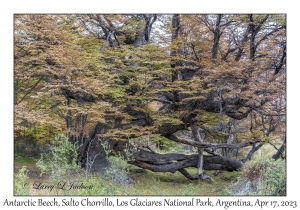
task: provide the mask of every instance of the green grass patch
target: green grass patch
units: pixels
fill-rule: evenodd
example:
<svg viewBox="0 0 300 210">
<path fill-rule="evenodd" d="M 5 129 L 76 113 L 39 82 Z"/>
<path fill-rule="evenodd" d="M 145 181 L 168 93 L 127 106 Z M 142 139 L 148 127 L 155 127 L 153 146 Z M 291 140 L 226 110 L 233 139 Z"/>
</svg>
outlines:
<svg viewBox="0 0 300 210">
<path fill-rule="evenodd" d="M 216 176 L 213 175 L 214 171 L 208 171 L 207 174 L 211 176 L 215 182 L 208 180 L 190 180 L 184 176 L 179 172 L 172 173 L 168 172 L 154 172 L 141 169 L 135 166 L 130 165 L 120 157 L 109 157 L 110 161 L 119 169 L 115 172 L 111 171 L 113 173 L 121 173 L 128 174 L 134 180 L 135 184 L 124 184 L 127 182 L 120 182 L 116 183 L 117 179 L 112 179 L 105 176 L 95 176 L 87 173 L 76 163 L 77 153 L 77 147 L 71 144 L 65 136 L 60 135 L 54 139 L 61 143 L 53 147 L 53 152 L 42 156 L 38 161 L 33 158 L 19 154 L 15 154 L 15 166 L 27 166 L 26 170 L 15 170 L 16 176 L 20 179 L 15 179 L 15 191 L 19 194 L 29 193 L 29 195 L 58 195 L 87 196 L 91 195 L 102 196 L 120 195 L 143 196 L 217 196 L 221 195 L 223 189 L 231 185 L 232 182 L 236 182 L 239 172 L 223 172 Z M 56 186 L 51 190 L 37 190 L 32 187 L 28 190 L 22 188 L 22 184 L 28 177 L 30 182 L 34 184 L 37 180 L 46 184 Z M 66 186 L 70 186 L 73 183 L 81 184 L 88 187 L 83 189 L 73 188 L 70 190 L 57 187 L 58 183 L 66 183 Z M 197 174 L 197 168 L 187 168 L 188 172 L 192 174 Z M 43 172 L 43 178 L 39 175 Z"/>
<path fill-rule="evenodd" d="M 217 176 L 213 176 L 213 171 L 207 173 L 211 175 L 216 183 L 214 183 L 209 180 L 203 180 L 205 181 L 197 180 L 190 180 L 185 177 L 179 172 L 172 173 L 168 172 L 160 172 L 160 173 L 149 171 L 138 174 L 139 173 L 131 173 L 130 175 L 132 176 L 136 183 L 133 187 L 138 194 L 138 195 L 157 196 L 164 196 L 168 195 L 173 196 L 189 195 L 194 196 L 216 196 L 221 195 L 222 190 L 233 182 L 236 182 L 239 172 L 225 172 L 221 173 Z M 188 171 L 193 174 L 197 173 L 197 168 L 189 168 Z"/>
<path fill-rule="evenodd" d="M 14 157 L 14 162 L 15 164 L 24 165 L 35 165 L 37 161 L 37 159 L 33 157 L 24 156 L 21 154 L 15 154 Z"/>
<path fill-rule="evenodd" d="M 129 169 L 129 176 L 135 181 L 135 185 L 121 185 L 108 180 L 103 179 L 98 176 L 89 176 L 89 180 L 86 180 L 84 174 L 76 179 L 77 181 L 82 182 L 87 186 L 93 186 L 93 189 L 64 191 L 62 190 L 54 190 L 50 192 L 47 190 L 35 190 L 31 187 L 29 195 L 63 195 L 86 196 L 111 196 L 115 195 L 124 196 L 218 196 L 222 195 L 222 190 L 231 185 L 231 183 L 236 182 L 240 172 L 222 172 L 217 176 L 213 176 L 213 171 L 206 172 L 211 175 L 216 183 L 214 183 L 209 180 L 190 180 L 186 178 L 179 172 L 172 173 L 168 172 L 154 172 L 138 168 L 134 166 Z M 188 171 L 193 174 L 197 173 L 197 168 L 189 168 Z M 47 178 L 42 180 L 43 183 L 52 183 L 50 179 Z M 34 183 L 36 179 L 29 176 L 29 183 Z M 29 168 L 30 172 L 34 168 Z"/>
</svg>

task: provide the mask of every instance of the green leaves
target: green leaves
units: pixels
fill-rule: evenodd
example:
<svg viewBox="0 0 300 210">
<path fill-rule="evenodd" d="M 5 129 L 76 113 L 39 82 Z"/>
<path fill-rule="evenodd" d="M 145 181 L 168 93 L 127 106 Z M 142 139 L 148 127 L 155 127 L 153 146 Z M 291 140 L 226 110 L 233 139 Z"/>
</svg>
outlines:
<svg viewBox="0 0 300 210">
<path fill-rule="evenodd" d="M 179 15 L 173 27 L 170 15 L 157 16 L 159 20 L 153 27 L 152 33 L 141 33 L 149 30 L 148 19 L 156 21 L 156 15 L 96 15 L 15 15 L 15 64 L 14 68 L 15 118 L 15 130 L 18 134 L 25 131 L 37 138 L 38 142 L 46 142 L 56 134 L 63 132 L 77 137 L 81 135 L 86 138 L 99 122 L 106 124 L 110 132 L 103 134 L 109 137 L 124 139 L 129 136 L 137 137 L 146 134 L 157 134 L 160 127 L 164 125 L 179 127 L 188 126 L 191 115 L 196 115 L 203 120 L 197 124 L 206 130 L 206 141 L 226 141 L 230 132 L 234 133 L 236 140 L 246 140 L 263 137 L 264 141 L 272 141 L 278 133 L 271 135 L 264 135 L 268 127 L 277 126 L 270 118 L 270 126 L 262 129 L 262 123 L 248 118 L 249 113 L 258 111 L 267 115 L 282 116 L 282 102 L 279 107 L 278 101 L 285 93 L 285 56 L 284 52 L 285 36 L 285 15 L 236 15 Z M 217 31 L 215 26 L 220 26 L 216 58 L 212 58 L 212 48 L 216 43 L 215 35 Z M 229 131 L 230 118 L 225 115 L 241 120 Z M 82 125 L 78 117 L 82 114 L 87 116 Z M 29 128 L 28 124 L 35 124 L 35 133 Z M 142 36 L 139 44 L 134 43 Z M 215 22 L 220 16 L 220 23 Z"/>
<path fill-rule="evenodd" d="M 41 175 L 44 173 L 50 173 L 50 178 L 54 183 L 58 183 L 60 181 L 64 181 L 65 178 L 71 179 L 73 173 L 77 173 L 80 167 L 77 163 L 77 159 L 78 153 L 77 155 L 78 146 L 70 142 L 66 136 L 62 135 L 59 135 L 55 137 L 54 145 L 49 145 L 50 153 L 43 154 L 40 159 L 37 163 L 37 167 L 39 167 L 41 171 Z"/>
<path fill-rule="evenodd" d="M 30 186 L 27 182 L 28 176 L 27 177 L 28 169 L 26 169 L 26 166 L 23 166 L 19 171 L 18 173 L 14 175 L 14 196 L 26 196 L 30 195 Z"/>
</svg>

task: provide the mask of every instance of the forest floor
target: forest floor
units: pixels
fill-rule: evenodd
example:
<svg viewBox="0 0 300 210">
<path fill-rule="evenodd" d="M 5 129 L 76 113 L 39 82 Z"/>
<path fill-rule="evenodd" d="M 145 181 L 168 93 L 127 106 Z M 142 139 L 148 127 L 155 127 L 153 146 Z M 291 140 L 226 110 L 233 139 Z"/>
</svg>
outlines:
<svg viewBox="0 0 300 210">
<path fill-rule="evenodd" d="M 186 178 L 178 172 L 172 173 L 167 172 L 165 173 L 157 173 L 146 170 L 136 170 L 138 167 L 132 166 L 129 171 L 129 176 L 135 181 L 135 185 L 128 185 L 124 187 L 120 185 L 116 187 L 115 195 L 130 195 L 161 196 L 171 195 L 176 196 L 218 196 L 222 195 L 223 190 L 230 186 L 234 182 L 236 182 L 240 172 L 223 172 L 216 176 L 213 175 L 214 171 L 206 172 L 214 179 L 215 183 L 209 180 L 195 180 L 193 181 Z M 15 158 L 14 171 L 15 175 L 23 166 L 26 166 L 28 179 L 27 182 L 32 189 L 30 189 L 30 195 L 56 195 L 43 190 L 39 190 L 33 189 L 33 183 L 49 183 L 49 175 L 44 174 L 40 177 L 40 170 L 35 164 L 36 160 L 29 158 L 19 157 Z M 189 172 L 194 174 L 197 172 L 195 168 L 189 168 Z M 103 181 L 108 183 L 100 186 L 111 186 L 111 182 L 105 180 Z"/>
</svg>

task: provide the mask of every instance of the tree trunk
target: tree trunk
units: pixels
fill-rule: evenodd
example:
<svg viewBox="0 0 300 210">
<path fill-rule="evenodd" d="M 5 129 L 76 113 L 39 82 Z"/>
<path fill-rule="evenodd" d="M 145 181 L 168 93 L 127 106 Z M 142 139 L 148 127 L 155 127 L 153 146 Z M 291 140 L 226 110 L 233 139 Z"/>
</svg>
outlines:
<svg viewBox="0 0 300 210">
<path fill-rule="evenodd" d="M 222 16 L 220 13 L 217 17 L 217 19 L 214 31 L 213 30 L 214 35 L 214 39 L 212 51 L 212 57 L 213 59 L 217 59 L 218 55 L 219 45 L 219 41 L 222 34 L 220 30 L 220 25 Z"/>
<path fill-rule="evenodd" d="M 156 14 L 152 15 L 148 15 L 144 14 L 143 15 L 139 15 L 136 17 L 140 20 L 138 21 L 143 21 L 146 23 L 142 24 L 138 30 L 137 34 L 135 38 L 132 42 L 133 46 L 134 44 L 134 47 L 138 47 L 147 44 L 150 38 L 150 34 L 152 29 L 153 24 L 156 20 L 157 19 L 157 15 Z M 131 43 L 129 43 L 127 44 L 131 44 Z"/>
<path fill-rule="evenodd" d="M 175 69 L 175 67 L 180 66 L 182 66 L 182 62 L 179 60 L 173 58 L 177 56 L 175 55 L 181 54 L 182 49 L 179 43 L 174 43 L 177 42 L 179 37 L 180 37 L 181 32 L 180 15 L 178 14 L 174 14 L 172 17 L 172 30 L 173 28 L 172 37 L 172 44 L 174 44 L 174 46 L 172 48 L 171 52 L 172 60 L 171 58 L 172 78 L 172 82 L 173 82 L 179 79 L 178 70 Z"/>
<path fill-rule="evenodd" d="M 286 137 L 284 137 L 284 143 L 283 144 L 272 157 L 274 160 L 278 160 L 280 156 L 281 158 L 282 156 L 282 160 L 284 157 L 283 156 L 283 152 L 285 151 L 286 145 Z"/>
<path fill-rule="evenodd" d="M 195 141 L 202 143 L 203 143 L 202 139 L 200 135 L 198 125 L 197 127 L 197 122 L 200 121 L 199 118 L 192 118 L 191 126 L 193 135 L 195 139 Z M 202 148 L 198 148 L 198 162 L 197 166 L 198 170 L 198 175 L 202 180 L 203 172 L 203 157 L 204 149 Z"/>
<path fill-rule="evenodd" d="M 249 37 L 248 38 L 250 31 L 250 27 L 248 24 L 246 31 L 244 32 L 243 39 L 242 38 L 241 42 L 238 47 L 238 51 L 235 57 L 235 61 L 239 61 L 244 53 L 244 46 L 247 41 Z"/>
</svg>

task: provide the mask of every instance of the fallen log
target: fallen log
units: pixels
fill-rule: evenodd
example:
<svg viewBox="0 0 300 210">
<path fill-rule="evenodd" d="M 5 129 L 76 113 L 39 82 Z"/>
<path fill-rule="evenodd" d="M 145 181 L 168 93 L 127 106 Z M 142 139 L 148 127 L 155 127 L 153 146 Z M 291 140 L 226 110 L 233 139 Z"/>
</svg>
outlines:
<svg viewBox="0 0 300 210">
<path fill-rule="evenodd" d="M 131 164 L 137 166 L 141 168 L 150 170 L 154 172 L 169 172 L 174 173 L 178 171 L 188 178 L 191 179 L 197 179 L 198 176 L 191 175 L 184 169 L 189 167 L 193 167 L 197 168 L 198 164 L 198 154 L 190 155 L 178 154 L 174 153 L 164 154 L 155 153 L 148 151 L 144 150 L 140 150 L 134 153 L 134 160 L 128 162 Z M 215 156 L 211 156 L 203 155 L 203 170 L 217 170 L 234 171 L 239 169 L 243 166 L 243 162 L 226 157 Z"/>
</svg>

